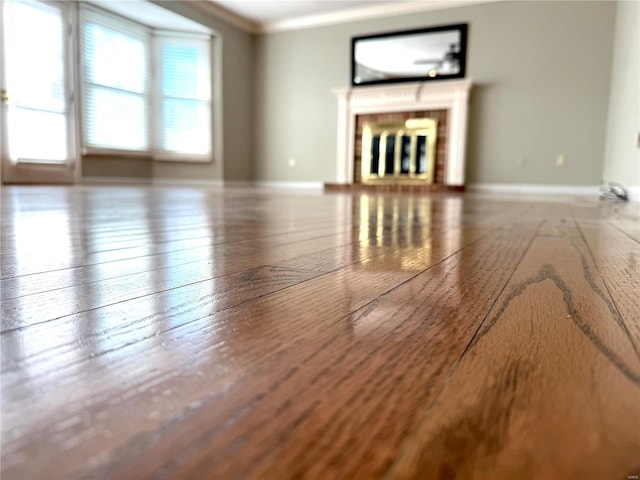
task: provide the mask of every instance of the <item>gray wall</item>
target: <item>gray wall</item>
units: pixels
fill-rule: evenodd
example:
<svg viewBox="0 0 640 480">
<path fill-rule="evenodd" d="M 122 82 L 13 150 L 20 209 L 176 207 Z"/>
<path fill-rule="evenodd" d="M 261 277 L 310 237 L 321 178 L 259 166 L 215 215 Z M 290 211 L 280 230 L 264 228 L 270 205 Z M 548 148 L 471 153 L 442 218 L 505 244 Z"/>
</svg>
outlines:
<svg viewBox="0 0 640 480">
<path fill-rule="evenodd" d="M 607 181 L 615 181 L 627 186 L 640 187 L 640 146 L 636 143 L 640 134 L 640 3 L 636 1 L 621 1 L 618 5 L 615 33 L 615 43 L 611 81 L 608 124 L 606 140 L 605 161 L 603 177 Z"/>
<path fill-rule="evenodd" d="M 469 22 L 468 55 L 468 76 L 476 83 L 470 108 L 467 183 L 507 183 L 592 185 L 599 183 L 602 173 L 616 2 L 517 2 L 492 3 L 264 35 L 257 38 L 256 61 L 256 176 L 257 180 L 335 181 L 337 102 L 330 89 L 349 84 L 350 54 L 350 37 L 357 35 L 462 22 Z M 568 158 L 564 167 L 555 167 L 555 158 L 560 152 Z M 290 157 L 296 160 L 295 168 L 288 165 Z"/>
<path fill-rule="evenodd" d="M 219 34 L 214 49 L 221 57 L 221 68 L 214 70 L 213 75 L 218 77 L 214 87 L 214 101 L 223 103 L 223 111 L 218 130 L 214 129 L 213 142 L 222 142 L 223 148 L 222 158 L 215 158 L 212 163 L 202 164 L 182 162 L 155 162 L 151 160 L 117 160 L 106 158 L 83 158 L 83 176 L 129 177 L 142 179 L 151 178 L 165 178 L 183 180 L 243 180 L 252 178 L 254 169 L 254 145 L 253 141 L 254 119 L 254 93 L 255 37 L 204 13 L 202 9 L 184 2 L 175 0 L 163 0 L 155 3 L 167 9 L 198 22 L 212 29 Z"/>
</svg>

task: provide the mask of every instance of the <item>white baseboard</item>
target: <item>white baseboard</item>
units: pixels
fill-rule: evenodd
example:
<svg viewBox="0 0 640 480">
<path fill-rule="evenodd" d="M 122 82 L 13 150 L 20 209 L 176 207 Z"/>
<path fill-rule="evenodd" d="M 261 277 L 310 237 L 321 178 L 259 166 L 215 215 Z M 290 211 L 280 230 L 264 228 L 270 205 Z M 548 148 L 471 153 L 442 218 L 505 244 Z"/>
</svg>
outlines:
<svg viewBox="0 0 640 480">
<path fill-rule="evenodd" d="M 171 186 L 201 186 L 205 187 L 218 186 L 222 187 L 225 183 L 221 180 L 180 179 L 141 177 L 125 177 L 103 176 L 87 176 L 81 178 L 81 184 L 110 185 L 148 185 Z"/>
<path fill-rule="evenodd" d="M 216 179 L 212 180 L 194 179 L 182 179 L 160 178 L 153 178 L 151 183 L 155 185 L 172 186 L 190 186 L 213 187 L 221 187 L 225 184 L 223 180 Z"/>
<path fill-rule="evenodd" d="M 256 181 L 251 183 L 252 185 L 259 188 L 280 189 L 312 190 L 321 190 L 325 187 L 323 182 L 307 181 Z"/>
<path fill-rule="evenodd" d="M 323 190 L 324 182 L 304 181 L 247 181 L 233 180 L 229 181 L 217 180 L 183 179 L 153 178 L 87 176 L 81 178 L 81 184 L 93 185 L 154 185 L 177 186 L 223 187 L 276 189 L 295 190 Z M 599 196 L 599 186 L 555 185 L 527 184 L 471 184 L 466 187 L 469 192 L 495 193 L 533 195 L 562 195 Z M 626 187 L 631 201 L 640 202 L 640 185 Z"/>
<path fill-rule="evenodd" d="M 234 180 L 226 181 L 220 180 L 184 179 L 132 177 L 96 176 L 96 177 L 88 176 L 82 178 L 81 183 L 86 184 L 115 185 L 148 185 L 171 186 L 229 187 L 246 188 L 282 189 L 293 190 L 321 190 L 325 187 L 323 182 L 303 181 L 248 181 Z"/>
<path fill-rule="evenodd" d="M 256 185 L 254 181 L 242 180 L 228 180 L 223 182 L 225 187 L 240 188 L 252 188 Z"/>
<path fill-rule="evenodd" d="M 574 195 L 599 196 L 599 186 L 595 185 L 591 186 L 587 185 L 557 185 L 535 184 L 488 184 L 480 183 L 478 184 L 472 184 L 468 185 L 468 191 L 474 192 L 493 193 L 525 194 L 530 195 Z"/>
<path fill-rule="evenodd" d="M 151 178 L 141 177 L 140 178 L 134 177 L 90 176 L 83 176 L 80 182 L 81 184 L 92 185 L 90 184 L 99 185 L 149 185 L 153 182 Z"/>
</svg>

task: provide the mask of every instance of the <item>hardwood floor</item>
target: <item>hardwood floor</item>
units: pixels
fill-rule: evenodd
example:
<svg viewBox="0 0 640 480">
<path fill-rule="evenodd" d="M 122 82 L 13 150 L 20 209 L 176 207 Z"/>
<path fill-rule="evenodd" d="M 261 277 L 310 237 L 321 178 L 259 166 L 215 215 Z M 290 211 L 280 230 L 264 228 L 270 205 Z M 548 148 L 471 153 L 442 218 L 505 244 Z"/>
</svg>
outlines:
<svg viewBox="0 0 640 480">
<path fill-rule="evenodd" d="M 1 214 L 2 479 L 146 478 L 186 478 L 613 479 L 639 478 L 640 464 L 640 206 L 581 198 L 536 198 L 457 194 L 411 195 L 153 187 L 2 187 Z"/>
</svg>

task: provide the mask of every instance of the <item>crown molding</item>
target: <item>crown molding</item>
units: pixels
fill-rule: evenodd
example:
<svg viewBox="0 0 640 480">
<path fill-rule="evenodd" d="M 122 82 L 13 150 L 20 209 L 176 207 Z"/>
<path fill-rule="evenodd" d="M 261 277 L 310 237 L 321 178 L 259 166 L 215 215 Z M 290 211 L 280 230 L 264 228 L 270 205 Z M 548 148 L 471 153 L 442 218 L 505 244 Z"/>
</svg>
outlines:
<svg viewBox="0 0 640 480">
<path fill-rule="evenodd" d="M 362 20 L 408 14 L 424 11 L 448 9 L 463 6 L 495 2 L 504 0 L 416 0 L 404 3 L 397 3 L 363 7 L 326 13 L 298 17 L 280 21 L 264 23 L 259 25 L 259 33 L 271 33 L 317 27 Z"/>
<path fill-rule="evenodd" d="M 187 0 L 188 4 L 201 13 L 214 17 L 244 31 L 248 33 L 257 34 L 264 33 L 263 26 L 259 23 L 237 14 L 210 0 Z"/>
<path fill-rule="evenodd" d="M 364 7 L 320 14 L 307 15 L 279 21 L 262 23 L 254 21 L 233 12 L 211 0 L 186 0 L 195 9 L 203 13 L 217 18 L 248 33 L 257 34 L 264 34 L 303 29 L 376 18 L 394 16 L 432 10 L 439 10 L 471 5 L 497 2 L 502 0 L 415 0 L 407 2 Z"/>
</svg>

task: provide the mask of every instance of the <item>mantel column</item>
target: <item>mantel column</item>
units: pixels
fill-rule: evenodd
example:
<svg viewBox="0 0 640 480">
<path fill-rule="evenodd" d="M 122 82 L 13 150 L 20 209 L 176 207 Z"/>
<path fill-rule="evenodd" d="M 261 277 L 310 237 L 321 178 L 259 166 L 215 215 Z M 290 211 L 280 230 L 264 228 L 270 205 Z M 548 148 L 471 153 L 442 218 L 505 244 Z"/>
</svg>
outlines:
<svg viewBox="0 0 640 480">
<path fill-rule="evenodd" d="M 350 90 L 346 89 L 334 89 L 333 92 L 338 98 L 337 140 L 337 162 L 336 181 L 340 184 L 349 184 L 353 182 L 353 159 L 349 159 L 349 151 L 354 148 L 348 144 L 354 140 L 348 138 L 348 133 L 351 129 L 349 124 L 351 120 L 350 117 L 349 106 Z"/>
</svg>

